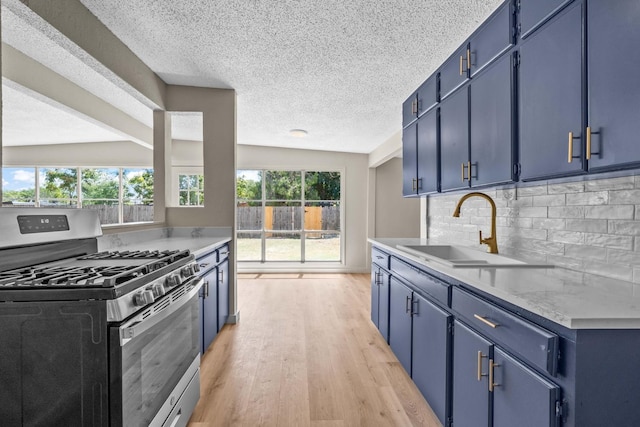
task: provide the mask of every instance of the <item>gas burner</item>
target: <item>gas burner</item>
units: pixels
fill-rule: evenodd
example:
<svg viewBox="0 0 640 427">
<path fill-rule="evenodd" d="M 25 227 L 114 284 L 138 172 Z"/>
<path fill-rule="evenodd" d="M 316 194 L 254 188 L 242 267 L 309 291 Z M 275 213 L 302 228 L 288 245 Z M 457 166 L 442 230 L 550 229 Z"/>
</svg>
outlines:
<svg viewBox="0 0 640 427">
<path fill-rule="evenodd" d="M 141 267 L 121 266 L 87 267 L 78 267 L 59 266 L 55 267 L 32 267 L 0 273 L 0 287 L 31 287 L 35 288 L 42 287 L 109 287 L 144 275 L 147 270 Z"/>
<path fill-rule="evenodd" d="M 177 254 L 179 250 L 151 251 L 147 250 L 145 251 L 106 251 L 94 253 L 77 258 L 79 260 L 91 260 L 114 259 L 158 259 Z"/>
</svg>

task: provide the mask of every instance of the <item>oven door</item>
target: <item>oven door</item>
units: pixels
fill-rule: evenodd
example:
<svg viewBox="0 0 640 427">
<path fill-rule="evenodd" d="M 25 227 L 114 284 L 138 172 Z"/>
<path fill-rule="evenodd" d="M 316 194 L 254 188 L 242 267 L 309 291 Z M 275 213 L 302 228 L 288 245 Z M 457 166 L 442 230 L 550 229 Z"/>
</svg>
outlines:
<svg viewBox="0 0 640 427">
<path fill-rule="evenodd" d="M 188 395 L 197 402 L 199 395 L 199 378 L 195 378 L 199 372 L 200 336 L 198 291 L 202 285 L 202 278 L 193 278 L 183 286 L 174 290 L 132 317 L 119 324 L 114 324 L 110 329 L 110 402 L 111 426 L 139 426 L 162 425 L 183 394 Z M 190 413 L 181 415 L 182 419 L 188 420 Z M 198 388 L 196 397 L 192 388 Z M 189 393 L 183 393 L 188 387 Z"/>
</svg>

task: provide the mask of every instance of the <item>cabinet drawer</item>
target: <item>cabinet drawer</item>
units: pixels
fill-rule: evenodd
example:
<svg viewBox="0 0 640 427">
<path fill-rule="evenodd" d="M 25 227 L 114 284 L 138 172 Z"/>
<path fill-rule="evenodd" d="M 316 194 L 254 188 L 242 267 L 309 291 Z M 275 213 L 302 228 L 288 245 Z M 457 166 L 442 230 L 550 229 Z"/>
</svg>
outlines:
<svg viewBox="0 0 640 427">
<path fill-rule="evenodd" d="M 442 304 L 448 307 L 450 299 L 450 290 L 451 286 L 443 282 L 414 266 L 392 256 L 390 262 L 390 270 L 396 275 L 401 277 L 409 283 L 420 290 L 429 295 Z"/>
<path fill-rule="evenodd" d="M 372 251 L 372 262 L 388 270 L 389 268 L 389 260 L 390 256 L 384 252 L 373 246 Z"/>
<path fill-rule="evenodd" d="M 456 287 L 452 292 L 452 309 L 467 323 L 490 339 L 502 345 L 520 356 L 527 362 L 550 374 L 555 376 L 557 372 L 558 348 L 559 336 L 506 311 L 495 305 L 480 299 Z"/>
<path fill-rule="evenodd" d="M 217 260 L 219 264 L 220 263 L 229 258 L 229 245 L 227 244 L 217 249 L 218 256 Z"/>
<path fill-rule="evenodd" d="M 200 268 L 201 274 L 205 273 L 212 268 L 217 264 L 218 250 L 213 251 L 208 253 L 202 256 L 197 258 L 197 262 Z"/>
</svg>

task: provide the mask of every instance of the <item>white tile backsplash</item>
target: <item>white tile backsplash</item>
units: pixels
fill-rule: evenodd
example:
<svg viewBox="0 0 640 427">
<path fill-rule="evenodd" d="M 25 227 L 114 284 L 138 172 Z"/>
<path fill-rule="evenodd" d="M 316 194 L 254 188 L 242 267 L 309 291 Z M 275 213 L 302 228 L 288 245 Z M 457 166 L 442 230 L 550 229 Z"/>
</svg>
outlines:
<svg viewBox="0 0 640 427">
<path fill-rule="evenodd" d="M 479 190 L 493 198 L 497 206 L 497 235 L 500 253 L 527 259 L 546 262 L 574 270 L 579 275 L 584 272 L 609 278 L 640 283 L 640 174 L 623 177 L 596 179 L 584 182 L 558 183 L 544 183 L 516 188 Z M 484 237 L 489 235 L 491 210 L 487 202 L 479 198 L 471 198 L 463 204 L 460 218 L 453 218 L 452 214 L 458 200 L 464 193 L 432 195 L 428 197 L 426 222 L 428 237 L 478 247 L 484 250 L 478 243 L 478 231 L 482 229 Z"/>
</svg>

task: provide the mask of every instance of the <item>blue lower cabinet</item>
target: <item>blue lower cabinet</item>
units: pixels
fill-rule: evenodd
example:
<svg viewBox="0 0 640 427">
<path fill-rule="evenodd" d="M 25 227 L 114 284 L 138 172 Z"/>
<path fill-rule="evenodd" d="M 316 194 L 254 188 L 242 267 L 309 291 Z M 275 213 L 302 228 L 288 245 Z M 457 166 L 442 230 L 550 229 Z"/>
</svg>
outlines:
<svg viewBox="0 0 640 427">
<path fill-rule="evenodd" d="M 560 398 L 560 388 L 510 356 L 483 337 L 459 322 L 455 321 L 453 345 L 453 396 L 452 401 L 453 413 L 452 417 L 453 425 L 457 427 L 478 427 L 482 426 L 505 427 L 552 427 L 560 424 L 560 420 L 556 413 L 556 405 Z"/>
<path fill-rule="evenodd" d="M 411 306 L 413 292 L 407 287 L 392 276 L 390 281 L 389 320 L 389 345 L 407 373 L 411 376 L 412 327 Z"/>
<path fill-rule="evenodd" d="M 217 332 L 219 332 L 227 321 L 229 314 L 229 263 L 227 259 L 218 265 L 217 270 L 217 276 L 218 280 L 217 285 Z"/>
<path fill-rule="evenodd" d="M 489 370 L 493 379 L 493 427 L 550 427 L 558 425 L 559 421 L 556 415 L 556 404 L 561 396 L 559 387 L 540 376 L 498 348 L 494 348 L 494 357 L 490 362 Z"/>
<path fill-rule="evenodd" d="M 371 319 L 385 340 L 387 343 L 389 339 L 389 283 L 390 277 L 389 273 L 376 264 L 372 264 L 371 293 Z"/>
<path fill-rule="evenodd" d="M 493 349 L 491 343 L 456 320 L 454 324 L 453 337 L 452 408 L 452 418 L 454 427 L 478 427 L 489 426 L 489 409 L 490 397 L 488 383 L 488 368 L 490 353 Z"/>
<path fill-rule="evenodd" d="M 449 326 L 452 319 L 451 315 L 418 294 L 413 293 L 412 316 L 413 320 L 412 331 L 412 364 L 411 375 L 414 382 L 423 395 L 442 424 L 447 426 L 447 420 L 450 416 L 448 403 L 449 381 L 449 363 L 450 341 Z"/>
<path fill-rule="evenodd" d="M 217 280 L 217 270 L 214 268 L 205 273 L 203 277 L 204 281 L 202 289 L 202 328 L 203 344 L 202 353 L 204 353 L 216 337 L 218 330 L 217 326 L 218 318 Z"/>
</svg>

